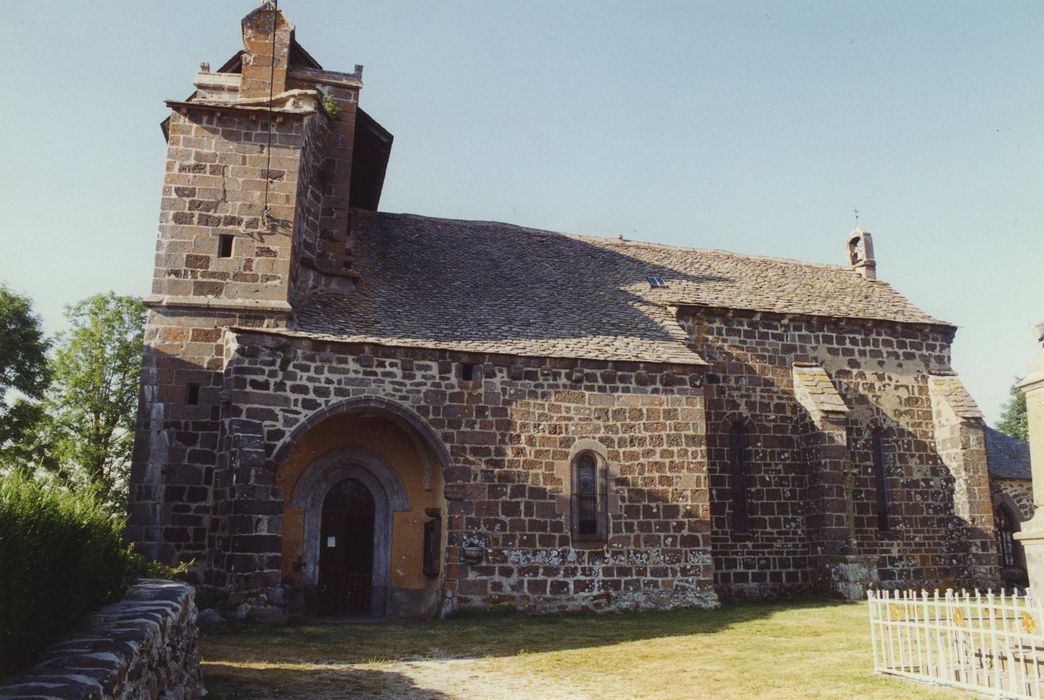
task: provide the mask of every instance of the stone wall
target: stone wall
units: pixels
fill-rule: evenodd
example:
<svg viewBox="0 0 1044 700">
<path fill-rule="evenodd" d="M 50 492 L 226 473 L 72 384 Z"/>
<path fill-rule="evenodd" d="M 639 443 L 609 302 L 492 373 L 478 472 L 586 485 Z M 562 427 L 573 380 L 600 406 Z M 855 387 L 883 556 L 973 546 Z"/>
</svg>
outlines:
<svg viewBox="0 0 1044 700">
<path fill-rule="evenodd" d="M 91 613 L 74 630 L 45 649 L 34 666 L 0 686 L 0 698 L 31 697 L 137 700 L 147 698 L 178 700 L 203 697 L 203 688 L 197 639 L 196 610 L 193 588 L 185 584 L 158 580 L 145 580 L 130 588 L 122 600 Z"/>
<path fill-rule="evenodd" d="M 439 351 L 356 346 L 285 336 L 241 332 L 229 343 L 225 376 L 227 469 L 215 499 L 225 501 L 248 525 L 226 519 L 223 547 L 234 567 L 215 561 L 215 577 L 228 570 L 227 588 L 263 590 L 279 584 L 285 573 L 281 537 L 286 484 L 278 484 L 278 471 L 288 449 L 342 402 L 362 399 L 403 408 L 432 431 L 445 485 L 443 609 L 507 605 L 532 610 L 668 607 L 715 604 L 708 536 L 709 512 L 701 367 L 451 354 Z M 570 533 L 569 464 L 579 445 L 597 445 L 610 467 L 611 530 L 602 542 L 577 542 Z M 464 361 L 475 367 L 475 379 L 460 379 Z M 478 558 L 470 561 L 465 550 L 478 551 Z"/>
<path fill-rule="evenodd" d="M 694 350 L 712 364 L 707 373 L 707 415 L 712 516 L 712 539 L 716 588 L 726 596 L 761 596 L 815 589 L 828 551 L 816 524 L 824 521 L 821 501 L 823 470 L 843 469 L 846 496 L 827 506 L 846 509 L 850 534 L 847 554 L 877 556 L 879 581 L 886 586 L 911 586 L 957 580 L 971 582 L 995 561 L 992 534 L 988 497 L 976 489 L 957 492 L 954 474 L 944 458 L 944 447 L 938 444 L 928 374 L 949 371 L 952 330 L 941 327 L 711 309 L 683 310 L 679 319 L 689 332 Z M 794 363 L 823 367 L 849 411 L 840 418 L 842 458 L 830 468 L 810 445 L 809 431 L 822 433 L 822 442 L 838 442 L 798 401 L 794 389 Z M 733 532 L 727 431 L 736 420 L 745 420 L 751 429 L 752 475 L 749 490 L 750 529 L 746 535 Z M 869 437 L 874 429 L 883 429 L 889 505 L 889 528 L 881 530 L 876 513 L 876 494 Z M 980 462 L 967 466 L 984 472 L 986 456 L 979 449 Z"/>
<path fill-rule="evenodd" d="M 298 160 L 306 135 L 302 115 L 280 115 L 280 122 L 269 124 L 270 115 L 246 114 L 194 106 L 173 112 L 168 128 L 168 159 L 163 191 L 152 294 L 145 301 L 149 308 L 142 371 L 142 390 L 132 471 L 128 536 L 144 554 L 169 563 L 205 558 L 208 547 L 211 490 L 216 459 L 224 328 L 229 325 L 262 326 L 284 325 L 289 309 L 289 274 L 294 200 L 298 187 Z M 231 236 L 231 248 L 222 249 L 222 237 Z"/>
<path fill-rule="evenodd" d="M 288 307 L 287 288 L 291 253 L 290 227 L 294 219 L 300 155 L 305 139 L 304 114 L 279 113 L 274 118 L 262 112 L 249 114 L 186 106 L 172 113 L 169 128 L 167 170 L 163 188 L 153 294 L 184 301 L 223 300 L 243 305 L 277 303 Z M 231 254 L 222 257 L 219 245 L 221 235 L 233 236 Z"/>
<path fill-rule="evenodd" d="M 220 428 L 224 327 L 230 325 L 267 327 L 281 322 L 266 314 L 216 310 L 209 311 L 160 307 L 149 310 L 142 367 L 141 396 L 131 476 L 129 518 L 127 536 L 143 554 L 173 564 L 195 558 L 201 562 L 207 558 L 213 505 L 212 496 Z"/>
</svg>

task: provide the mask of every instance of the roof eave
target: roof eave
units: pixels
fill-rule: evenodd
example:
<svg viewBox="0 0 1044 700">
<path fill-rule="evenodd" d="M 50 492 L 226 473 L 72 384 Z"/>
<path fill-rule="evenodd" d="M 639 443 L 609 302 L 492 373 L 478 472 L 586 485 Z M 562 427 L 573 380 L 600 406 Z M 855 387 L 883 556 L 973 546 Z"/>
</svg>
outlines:
<svg viewBox="0 0 1044 700">
<path fill-rule="evenodd" d="M 789 316 L 800 317 L 826 318 L 843 321 L 881 322 L 911 326 L 928 327 L 948 331 L 952 334 L 956 332 L 958 326 L 936 319 L 928 319 L 917 321 L 883 317 L 852 315 L 840 315 L 802 311 L 782 311 L 775 309 L 735 306 L 726 306 L 685 301 L 672 300 L 664 303 L 679 309 L 702 310 L 714 310 L 724 312 L 737 311 L 751 313 L 771 314 L 783 317 Z"/>
<path fill-rule="evenodd" d="M 547 359 L 622 363 L 682 367 L 703 370 L 711 365 L 696 352 L 691 351 L 692 359 L 667 360 L 650 358 L 617 358 L 589 355 L 575 355 L 503 352 L 466 349 L 455 349 L 445 346 L 398 343 L 393 340 L 385 340 L 363 339 L 327 334 L 294 331 L 283 328 L 262 328 L 230 326 L 229 331 L 238 334 L 251 334 L 275 336 L 324 343 L 330 343 L 346 345 L 365 345 L 395 349 L 418 350 L 451 352 L 463 355 L 482 355 L 504 357 L 542 358 Z"/>
</svg>

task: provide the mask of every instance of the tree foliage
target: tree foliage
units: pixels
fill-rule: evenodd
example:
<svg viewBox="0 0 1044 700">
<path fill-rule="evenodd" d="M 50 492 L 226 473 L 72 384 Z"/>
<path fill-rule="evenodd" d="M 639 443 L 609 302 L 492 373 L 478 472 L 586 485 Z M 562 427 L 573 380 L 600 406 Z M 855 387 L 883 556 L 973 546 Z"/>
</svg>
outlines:
<svg viewBox="0 0 1044 700">
<path fill-rule="evenodd" d="M 111 507 L 122 510 L 125 503 L 125 489 L 133 442 L 146 311 L 138 298 L 109 293 L 90 297 L 66 309 L 69 330 L 60 335 L 51 364 L 53 380 L 46 402 L 51 425 L 42 424 L 40 432 L 51 442 L 56 454 L 52 464 L 63 478 L 88 485 Z"/>
<path fill-rule="evenodd" d="M 16 389 L 31 398 L 39 398 L 47 386 L 47 351 L 48 343 L 38 315 L 32 312 L 32 304 L 28 298 L 14 293 L 0 282 L 0 398 L 10 389 Z"/>
<path fill-rule="evenodd" d="M 47 411 L 45 402 L 18 399 L 8 408 L 3 425 L 0 429 L 0 472 L 17 472 L 28 478 L 34 475 L 51 474 L 61 477 L 67 482 L 72 480 L 64 473 L 54 448 L 54 421 Z"/>
<path fill-rule="evenodd" d="M 46 386 L 47 380 L 46 352 L 49 344 L 44 335 L 39 317 L 32 310 L 29 298 L 10 291 L 6 285 L 0 283 L 0 393 L 5 393 L 9 389 L 13 388 L 30 397 L 38 397 Z"/>
<path fill-rule="evenodd" d="M 26 446 L 32 442 L 28 437 L 40 423 L 43 411 L 39 401 L 48 383 L 49 371 L 46 354 L 50 344 L 44 335 L 40 319 L 33 311 L 31 301 L 26 297 L 15 293 L 0 282 L 0 465 L 15 465 L 23 470 L 31 458 L 26 452 Z"/>
<path fill-rule="evenodd" d="M 1017 387 L 1020 380 L 1015 380 L 1010 389 L 1010 397 L 1003 407 L 1001 420 L 997 426 L 999 431 L 1013 437 L 1023 440 L 1028 440 L 1028 423 L 1025 393 Z"/>
<path fill-rule="evenodd" d="M 147 559 L 125 544 L 123 520 L 113 515 L 89 488 L 75 492 L 18 473 L 0 476 L 0 645 L 0 676 L 31 663 L 34 654 L 53 638 L 75 624 L 88 611 L 104 603 L 118 599 L 125 588 L 139 578 L 183 578 L 191 561 L 175 569 Z"/>
</svg>

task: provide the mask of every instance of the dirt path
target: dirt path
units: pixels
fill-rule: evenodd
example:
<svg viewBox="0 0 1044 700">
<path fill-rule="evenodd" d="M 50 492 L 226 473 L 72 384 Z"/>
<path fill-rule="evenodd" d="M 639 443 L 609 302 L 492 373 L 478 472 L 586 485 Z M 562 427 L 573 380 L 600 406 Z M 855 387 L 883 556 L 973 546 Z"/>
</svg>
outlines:
<svg viewBox="0 0 1044 700">
<path fill-rule="evenodd" d="M 514 673 L 491 667 L 496 664 L 483 660 L 430 660 L 426 661 L 371 664 L 359 667 L 397 675 L 399 681 L 377 697 L 382 699 L 405 698 L 412 700 L 435 698 L 506 700 L 519 700 L 523 698 L 555 698 L 559 700 L 591 700 L 593 696 L 550 674 Z"/>
<path fill-rule="evenodd" d="M 213 697 L 218 699 L 247 698 L 265 700 L 306 697 L 327 700 L 347 698 L 372 698 L 380 700 L 519 700 L 523 698 L 554 698 L 558 700 L 593 700 L 596 696 L 551 673 L 535 673 L 512 669 L 500 659 L 440 659 L 346 664 L 284 664 L 255 663 L 235 671 L 222 664 L 204 662 L 204 672 L 227 673 L 233 677 L 243 674 L 248 683 L 237 691 L 226 688 L 211 688 Z M 608 700 L 617 696 L 600 692 L 597 696 L 598 700 Z"/>
</svg>

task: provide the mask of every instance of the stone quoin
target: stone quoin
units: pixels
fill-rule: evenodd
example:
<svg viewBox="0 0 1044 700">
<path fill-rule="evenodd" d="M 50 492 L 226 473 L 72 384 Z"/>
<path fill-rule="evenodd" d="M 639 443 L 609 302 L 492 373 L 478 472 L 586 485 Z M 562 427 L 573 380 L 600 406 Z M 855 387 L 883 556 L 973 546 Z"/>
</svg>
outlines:
<svg viewBox="0 0 1044 700">
<path fill-rule="evenodd" d="M 949 365 L 955 327 L 920 311 L 878 277 L 869 232 L 849 235 L 844 265 L 827 265 L 378 211 L 393 136 L 360 107 L 362 66 L 348 73 L 324 70 L 296 41 L 293 24 L 268 3 L 243 19 L 243 49 L 214 73 L 204 64 L 190 98 L 168 102 L 167 161 L 147 330 L 128 534 L 141 551 L 170 563 L 192 559 L 197 584 L 221 588 L 265 620 L 298 615 L 424 616 L 499 605 L 534 611 L 639 609 L 716 605 L 719 599 L 825 593 L 861 598 L 866 587 L 996 584 L 1000 574 L 982 416 Z"/>
</svg>

